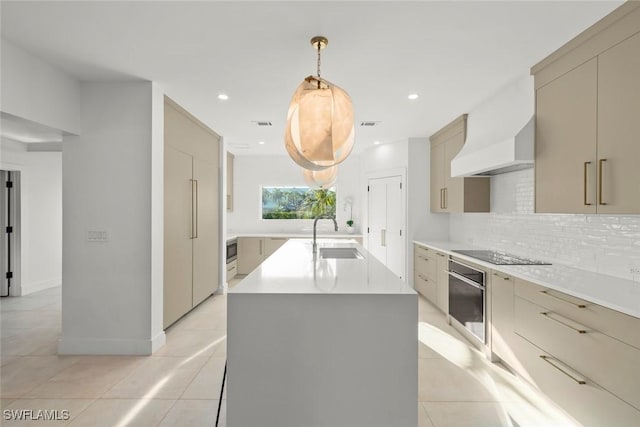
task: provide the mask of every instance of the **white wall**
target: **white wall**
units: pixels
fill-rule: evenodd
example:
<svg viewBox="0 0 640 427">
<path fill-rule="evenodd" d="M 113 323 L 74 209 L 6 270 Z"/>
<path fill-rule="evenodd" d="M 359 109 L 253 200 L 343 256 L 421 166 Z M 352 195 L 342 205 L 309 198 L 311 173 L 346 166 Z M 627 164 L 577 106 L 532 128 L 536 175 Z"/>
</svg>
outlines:
<svg viewBox="0 0 640 427">
<path fill-rule="evenodd" d="M 159 101 L 157 90 L 150 82 L 119 82 L 115 83 L 82 83 L 81 118 L 83 130 L 81 136 L 65 138 L 63 145 L 63 247 L 62 336 L 58 351 L 63 354 L 149 354 L 164 342 L 164 334 L 158 324 L 162 319 L 155 310 L 162 306 L 162 292 L 161 256 L 162 226 L 158 214 L 162 205 L 159 195 L 158 178 L 162 169 L 159 158 L 161 137 L 160 130 L 152 121 L 161 117 L 157 109 Z M 89 230 L 106 231 L 110 238 L 107 242 L 89 242 L 86 235 Z"/>
<path fill-rule="evenodd" d="M 28 152 L 26 144 L 2 138 L 0 169 L 20 171 L 21 208 L 20 213 L 21 238 L 20 247 L 20 281 L 14 289 L 12 286 L 12 295 L 24 295 L 61 284 L 62 274 L 62 152 Z"/>
<path fill-rule="evenodd" d="M 1 96 L 0 107 L 1 111 L 70 133 L 76 134 L 80 133 L 80 84 L 70 76 L 38 58 L 28 53 L 10 42 L 2 39 L 0 52 L 1 56 L 0 73 L 1 77 L 0 90 Z"/>
<path fill-rule="evenodd" d="M 533 169 L 529 169 L 491 177 L 491 214 L 452 214 L 450 220 L 450 240 L 473 244 L 488 248 L 507 251 L 520 255 L 543 259 L 555 263 L 571 265 L 578 268 L 624 278 L 640 281 L 640 273 L 631 273 L 632 268 L 640 270 L 640 216 L 573 215 L 559 214 L 534 214 L 534 180 Z"/>
<path fill-rule="evenodd" d="M 234 162 L 234 212 L 228 212 L 226 221 L 229 234 L 245 232 L 310 232 L 313 227 L 313 220 L 261 220 L 261 186 L 305 186 L 301 168 L 288 155 L 278 156 L 252 156 L 236 155 Z M 357 233 L 361 228 L 361 202 L 360 197 L 361 177 L 359 157 L 353 154 L 338 167 L 338 175 L 336 183 L 336 218 L 339 228 L 339 232 L 345 232 L 346 222 L 349 218 L 349 211 L 344 209 L 346 200 L 350 198 L 353 202 L 353 216 Z M 333 224 L 329 221 L 318 221 L 318 231 L 333 232 Z"/>
</svg>

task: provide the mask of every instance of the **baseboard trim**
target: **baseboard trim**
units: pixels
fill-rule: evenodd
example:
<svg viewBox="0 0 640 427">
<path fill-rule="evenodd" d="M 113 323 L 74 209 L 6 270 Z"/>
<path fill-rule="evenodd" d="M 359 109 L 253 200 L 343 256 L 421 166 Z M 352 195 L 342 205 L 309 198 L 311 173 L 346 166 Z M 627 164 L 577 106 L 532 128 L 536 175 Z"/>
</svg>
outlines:
<svg viewBox="0 0 640 427">
<path fill-rule="evenodd" d="M 24 282 L 20 284 L 20 296 L 24 296 L 33 293 L 47 289 L 55 287 L 60 286 L 62 281 L 61 278 L 56 278 L 54 279 L 47 280 L 36 282 L 28 283 L 24 283 Z"/>
<path fill-rule="evenodd" d="M 166 337 L 164 331 L 157 335 L 152 339 L 109 339 L 87 338 L 61 338 L 58 342 L 58 354 L 63 355 L 150 355 L 164 345 L 166 341 Z"/>
</svg>

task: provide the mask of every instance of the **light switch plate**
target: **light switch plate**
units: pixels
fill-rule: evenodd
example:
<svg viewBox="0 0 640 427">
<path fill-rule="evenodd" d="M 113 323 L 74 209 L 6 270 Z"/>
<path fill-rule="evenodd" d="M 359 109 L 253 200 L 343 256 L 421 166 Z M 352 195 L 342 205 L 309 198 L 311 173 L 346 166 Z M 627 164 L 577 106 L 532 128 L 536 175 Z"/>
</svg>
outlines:
<svg viewBox="0 0 640 427">
<path fill-rule="evenodd" d="M 87 235 L 87 241 L 92 242 L 108 242 L 109 240 L 109 234 L 107 231 L 103 230 L 88 230 Z"/>
</svg>

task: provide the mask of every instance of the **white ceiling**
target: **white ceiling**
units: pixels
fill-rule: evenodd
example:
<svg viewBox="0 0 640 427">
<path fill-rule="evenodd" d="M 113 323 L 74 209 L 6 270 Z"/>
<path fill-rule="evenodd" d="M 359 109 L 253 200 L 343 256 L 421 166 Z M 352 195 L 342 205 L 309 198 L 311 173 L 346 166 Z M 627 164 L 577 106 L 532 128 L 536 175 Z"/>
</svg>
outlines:
<svg viewBox="0 0 640 427">
<path fill-rule="evenodd" d="M 460 114 L 467 112 L 504 84 L 528 71 L 529 67 L 617 7 L 621 1 L 584 2 L 580 1 L 414 2 L 381 1 L 331 2 L 252 2 L 172 1 L 108 2 L 2 1 L 2 37 L 84 80 L 121 79 L 143 79 L 157 81 L 170 96 L 218 132 L 237 154 L 284 154 L 283 137 L 286 114 L 291 95 L 304 77 L 315 73 L 315 52 L 308 42 L 314 34 L 329 37 L 329 47 L 322 52 L 322 76 L 346 89 L 353 99 L 356 121 L 380 121 L 374 128 L 356 128 L 356 151 L 371 147 L 375 140 L 385 143 L 409 137 L 427 137 Z M 269 129 L 251 123 L 260 119 L 274 123 Z M 226 102 L 216 98 L 222 91 L 230 96 Z M 419 100 L 408 101 L 409 93 L 419 93 Z M 250 149 L 232 148 L 244 144 Z"/>
</svg>

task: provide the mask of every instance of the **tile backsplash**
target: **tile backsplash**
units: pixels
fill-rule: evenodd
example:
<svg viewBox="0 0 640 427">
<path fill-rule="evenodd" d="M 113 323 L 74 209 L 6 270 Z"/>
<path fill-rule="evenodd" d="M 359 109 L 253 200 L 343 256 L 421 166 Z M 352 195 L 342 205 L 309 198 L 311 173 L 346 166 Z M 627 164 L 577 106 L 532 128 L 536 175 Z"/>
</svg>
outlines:
<svg viewBox="0 0 640 427">
<path fill-rule="evenodd" d="M 492 249 L 506 251 L 518 255 L 536 258 L 623 278 L 640 281 L 640 215 L 625 216 L 556 214 L 534 214 L 534 181 L 533 168 L 495 176 L 491 178 L 491 214 L 450 214 L 450 239 Z"/>
</svg>

